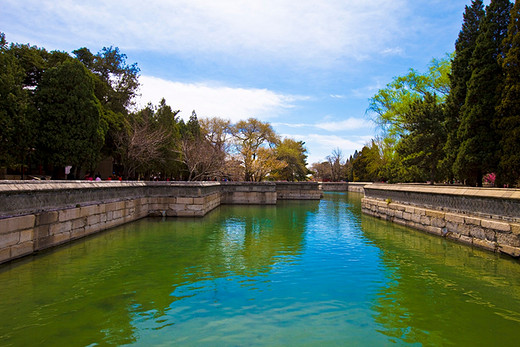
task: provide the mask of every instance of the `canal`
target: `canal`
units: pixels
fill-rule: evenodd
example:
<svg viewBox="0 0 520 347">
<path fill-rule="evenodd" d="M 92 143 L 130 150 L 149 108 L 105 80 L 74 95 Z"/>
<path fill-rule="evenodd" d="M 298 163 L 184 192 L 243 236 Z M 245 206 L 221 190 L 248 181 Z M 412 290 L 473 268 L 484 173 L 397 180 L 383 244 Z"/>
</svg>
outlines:
<svg viewBox="0 0 520 347">
<path fill-rule="evenodd" d="M 221 206 L 203 218 L 150 218 L 120 227 L 32 256 L 0 266 L 0 346 L 81 346 L 114 345 L 159 346 L 180 345 L 194 346 L 359 345 L 398 345 L 517 346 L 520 338 L 520 261 L 458 244 L 361 214 L 361 195 L 356 193 L 326 193 L 321 201 L 286 201 L 274 206 Z"/>
</svg>

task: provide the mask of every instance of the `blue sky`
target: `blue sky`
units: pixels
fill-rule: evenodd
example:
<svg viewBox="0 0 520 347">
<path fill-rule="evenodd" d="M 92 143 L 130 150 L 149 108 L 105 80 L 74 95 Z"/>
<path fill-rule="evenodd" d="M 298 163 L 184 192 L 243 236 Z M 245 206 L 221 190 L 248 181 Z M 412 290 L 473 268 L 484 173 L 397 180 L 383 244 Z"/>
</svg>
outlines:
<svg viewBox="0 0 520 347">
<path fill-rule="evenodd" d="M 470 4 L 470 0 L 237 0 L 112 1 L 83 0 L 1 0 L 0 5 L 0 28 L 9 42 L 28 43 L 52 50 L 70 51 L 85 46 L 95 53 L 105 46 L 116 46 L 128 56 L 128 63 L 136 62 L 141 70 L 141 105 L 150 101 L 157 104 L 162 97 L 186 119 L 194 109 L 200 118 L 216 116 L 234 121 L 251 117 L 270 122 L 278 134 L 306 142 L 310 164 L 322 160 L 338 147 L 346 157 L 360 148 L 378 133 L 366 112 L 369 98 L 391 81 L 392 77 L 405 74 L 411 67 L 423 72 L 432 58 L 440 58 L 452 51 L 461 25 L 464 6 Z"/>
</svg>

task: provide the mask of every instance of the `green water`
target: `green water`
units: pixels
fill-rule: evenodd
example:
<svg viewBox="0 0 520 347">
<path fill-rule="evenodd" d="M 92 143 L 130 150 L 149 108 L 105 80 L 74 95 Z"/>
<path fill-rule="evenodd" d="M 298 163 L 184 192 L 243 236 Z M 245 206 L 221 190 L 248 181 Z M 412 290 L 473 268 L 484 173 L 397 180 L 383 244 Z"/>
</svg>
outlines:
<svg viewBox="0 0 520 347">
<path fill-rule="evenodd" d="M 341 345 L 356 346 L 401 345 L 520 346 L 520 262 L 458 244 L 362 215 L 360 209 L 360 194 L 327 194 L 321 202 L 286 202 L 273 206 L 221 206 L 202 219 L 147 219 L 108 231 L 38 255 L 0 266 L 0 346 L 74 346 L 119 345 L 162 346 L 178 345 L 235 346 Z"/>
</svg>

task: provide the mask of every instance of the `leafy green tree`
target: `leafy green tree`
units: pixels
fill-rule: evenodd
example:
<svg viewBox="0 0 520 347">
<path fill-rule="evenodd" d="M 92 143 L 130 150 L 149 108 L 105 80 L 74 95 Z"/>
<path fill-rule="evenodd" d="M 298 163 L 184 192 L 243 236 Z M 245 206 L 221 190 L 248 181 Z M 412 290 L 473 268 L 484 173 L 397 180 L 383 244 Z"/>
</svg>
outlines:
<svg viewBox="0 0 520 347">
<path fill-rule="evenodd" d="M 273 147 L 279 142 L 279 139 L 272 127 L 269 123 L 265 123 L 253 118 L 249 118 L 248 120 L 239 122 L 233 126 L 231 130 L 235 141 L 236 150 L 240 156 L 244 169 L 244 181 L 251 181 L 255 180 L 255 173 L 254 169 L 259 166 L 256 165 L 259 149 L 266 146 Z M 256 175 L 257 179 L 260 175 Z"/>
<path fill-rule="evenodd" d="M 481 23 L 475 49 L 470 60 L 470 67 L 472 74 L 468 84 L 467 93 L 462 115 L 461 123 L 458 130 L 458 137 L 460 145 L 454 165 L 454 172 L 468 184 L 481 186 L 484 173 L 494 171 L 497 166 L 497 149 L 498 138 L 496 132 L 492 130 L 496 117 L 496 107 L 499 101 L 499 87 L 502 76 L 502 71 L 497 59 L 503 53 L 501 43 L 506 35 L 510 17 L 511 3 L 507 0 L 492 0 L 490 4 L 486 9 L 486 14 Z"/>
<path fill-rule="evenodd" d="M 353 181 L 360 182 L 366 181 L 367 182 L 373 182 L 383 180 L 381 173 L 384 163 L 379 146 L 373 139 L 369 145 L 365 145 L 352 162 Z"/>
<path fill-rule="evenodd" d="M 42 159 L 57 168 L 69 165 L 92 168 L 97 164 L 108 126 L 103 116 L 101 104 L 94 94 L 94 83 L 92 75 L 79 61 L 71 59 L 56 67 L 52 68 L 44 73 L 36 91 L 36 102 L 39 112 L 39 126 L 40 132 L 38 150 Z"/>
<path fill-rule="evenodd" d="M 306 144 L 302 141 L 298 141 L 288 138 L 286 138 L 278 144 L 275 150 L 276 158 L 280 161 L 286 163 L 284 167 L 274 172 L 272 175 L 275 180 L 298 181 L 307 181 L 307 176 L 310 172 L 307 168 L 307 149 L 303 146 Z"/>
<path fill-rule="evenodd" d="M 434 94 L 443 101 L 449 92 L 449 74 L 451 70 L 451 65 L 449 57 L 442 59 L 432 59 L 427 73 L 422 74 L 411 68 L 409 73 L 403 76 L 394 77 L 396 78 L 384 88 L 379 90 L 377 94 L 369 100 L 369 107 L 367 111 L 372 113 L 374 122 L 381 127 L 386 137 L 396 140 L 405 132 L 404 126 L 405 120 L 404 116 L 409 110 L 412 104 L 417 100 L 423 99 L 427 93 Z"/>
<path fill-rule="evenodd" d="M 133 106 L 133 98 L 136 96 L 139 85 L 138 79 L 140 70 L 136 63 L 130 65 L 126 63 L 127 56 L 119 51 L 119 47 L 105 47 L 94 56 L 87 48 L 83 47 L 72 52 L 88 69 L 100 78 L 96 82 L 96 95 L 105 109 L 118 113 L 127 114 L 130 106 Z"/>
<path fill-rule="evenodd" d="M 500 147 L 500 160 L 498 168 L 497 185 L 507 184 L 512 185 L 519 184 L 520 176 L 520 1 L 517 0 L 513 7 L 507 36 L 502 43 L 502 50 L 507 52 L 504 57 L 499 56 L 499 62 L 504 74 L 503 84 L 501 86 L 501 100 L 497 108 L 497 128 L 501 136 Z"/>
<path fill-rule="evenodd" d="M 475 49 L 477 37 L 479 32 L 479 23 L 485 14 L 483 2 L 480 0 L 473 0 L 471 6 L 466 6 L 463 18 L 463 24 L 455 45 L 455 52 L 453 57 L 451 74 L 449 75 L 450 85 L 450 92 L 446 101 L 446 112 L 445 125 L 447 132 L 447 139 L 444 149 L 445 153 L 445 157 L 442 164 L 450 179 L 453 178 L 452 168 L 460 145 L 458 140 L 457 133 L 460 123 L 460 116 L 462 108 L 465 102 L 467 91 L 467 85 L 471 77 L 472 71 L 470 67 L 470 60 Z"/>
<path fill-rule="evenodd" d="M 420 173 L 420 177 L 414 177 L 414 180 L 424 180 L 429 179 L 432 185 L 439 176 L 439 168 L 440 160 L 444 157 L 443 148 L 446 137 L 446 131 L 442 124 L 444 117 L 444 112 L 443 107 L 434 95 L 427 93 L 423 100 L 418 100 L 413 103 L 409 111 L 405 116 L 405 126 L 406 134 L 402 136 L 401 140 L 398 144 L 396 150 L 406 171 L 416 172 Z"/>
<path fill-rule="evenodd" d="M 32 105 L 28 92 L 24 87 L 24 82 L 26 75 L 24 70 L 17 58 L 9 48 L 5 39 L 5 35 L 0 32 L 0 167 L 7 167 L 22 166 L 22 179 L 23 177 L 23 166 L 26 162 L 26 156 L 30 154 L 35 144 L 36 135 L 35 114 L 35 109 Z"/>
</svg>

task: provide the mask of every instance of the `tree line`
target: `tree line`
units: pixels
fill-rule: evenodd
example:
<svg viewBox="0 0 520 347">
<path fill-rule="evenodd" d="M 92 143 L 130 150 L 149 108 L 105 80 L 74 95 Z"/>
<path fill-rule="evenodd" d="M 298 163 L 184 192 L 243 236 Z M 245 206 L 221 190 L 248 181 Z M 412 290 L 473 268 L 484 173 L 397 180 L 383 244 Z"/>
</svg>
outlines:
<svg viewBox="0 0 520 347">
<path fill-rule="evenodd" d="M 195 110 L 187 122 L 179 117 L 180 110 L 175 110 L 162 99 L 158 106 L 150 104 L 137 110 L 134 100 L 138 92 L 140 71 L 137 64 L 127 64 L 127 57 L 116 47 L 106 47 L 95 54 L 85 47 L 73 51 L 71 55 L 65 52 L 51 51 L 26 44 L 8 43 L 4 34 L 0 32 L 0 170 L 31 174 L 47 174 L 56 179 L 65 178 L 65 167 L 69 168 L 69 178 L 79 179 L 87 172 L 93 172 L 102 158 L 112 157 L 118 174 L 126 179 L 146 179 L 150 177 L 180 180 L 244 180 L 248 181 L 277 180 L 297 181 L 306 180 L 310 172 L 306 167 L 307 152 L 304 142 L 280 137 L 268 123 L 252 118 L 232 124 L 227 120 L 219 118 L 198 119 Z"/>
<path fill-rule="evenodd" d="M 370 99 L 368 112 L 381 129 L 381 136 L 373 140 L 347 160 L 343 160 L 336 149 L 328 161 L 314 166 L 326 166 L 330 177 L 358 181 L 425 182 L 459 182 L 473 186 L 482 186 L 484 181 L 499 186 L 520 186 L 520 1 L 513 4 L 507 0 L 492 0 L 485 9 L 482 0 L 473 0 L 470 6 L 466 6 L 461 30 L 455 44 L 455 52 L 446 58 L 432 60 L 426 73 L 421 73 L 411 68 L 407 75 L 397 77 Z M 334 174 L 334 166 L 336 172 L 341 172 L 340 177 Z"/>
</svg>

